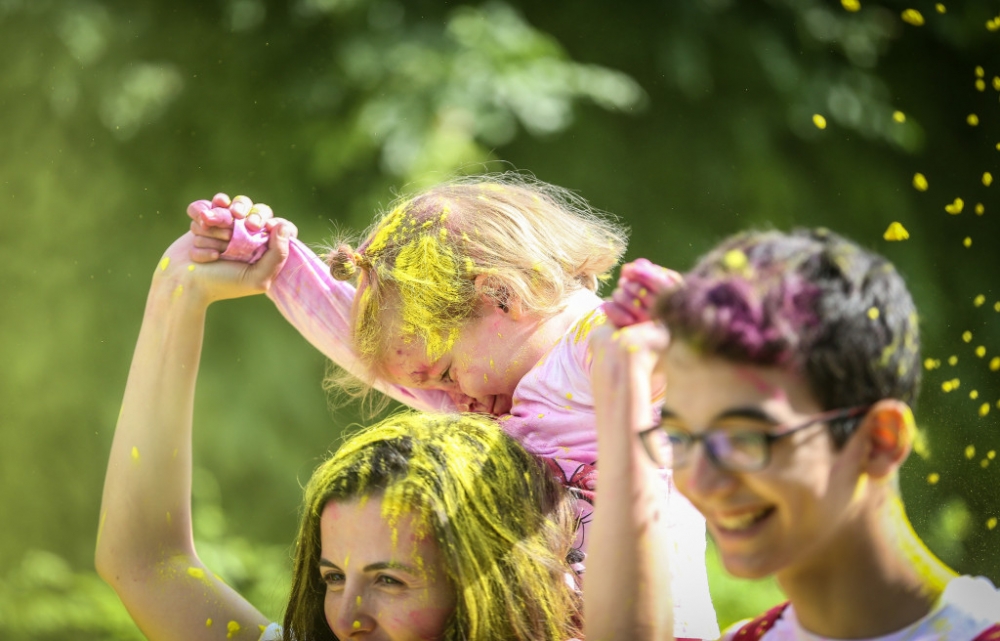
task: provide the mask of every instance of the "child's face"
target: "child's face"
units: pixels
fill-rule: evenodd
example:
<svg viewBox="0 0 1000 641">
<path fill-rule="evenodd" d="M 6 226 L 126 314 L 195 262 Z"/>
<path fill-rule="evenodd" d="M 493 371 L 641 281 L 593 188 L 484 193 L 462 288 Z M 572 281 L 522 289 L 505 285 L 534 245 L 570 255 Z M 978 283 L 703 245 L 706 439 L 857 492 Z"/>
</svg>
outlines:
<svg viewBox="0 0 1000 641">
<path fill-rule="evenodd" d="M 853 439 L 840 452 L 835 449 L 824 423 L 820 423 L 771 443 L 770 462 L 762 471 L 737 473 L 721 470 L 706 457 L 703 444 L 696 445 L 688 464 L 674 470 L 674 481 L 681 492 L 703 513 L 727 571 L 744 578 L 758 578 L 784 571 L 802 570 L 836 562 L 838 547 L 851 539 L 845 524 L 859 521 L 856 489 L 864 480 L 857 451 L 861 439 Z M 780 425 L 795 425 L 822 411 L 804 379 L 787 370 L 738 364 L 716 357 L 705 357 L 683 342 L 672 344 L 663 362 L 668 380 L 664 408 L 677 416 L 681 426 L 696 434 L 710 428 L 780 433 Z"/>
<path fill-rule="evenodd" d="M 514 388 L 550 346 L 535 336 L 536 324 L 526 318 L 517 319 L 495 307 L 484 303 L 478 315 L 470 319 L 460 332 L 451 348 L 435 361 L 427 356 L 425 344 L 416 337 L 400 337 L 391 344 L 381 368 L 390 382 L 410 387 L 445 391 L 460 410 L 501 416 L 510 412 Z"/>
<path fill-rule="evenodd" d="M 327 587 L 324 599 L 324 612 L 329 626 L 339 639 L 363 637 L 367 639 L 418 641 L 441 638 L 456 604 L 456 593 L 448 580 L 439 547 L 431 536 L 419 536 L 411 517 L 404 514 L 392 525 L 382 517 L 382 500 L 379 496 L 367 499 L 328 503 L 321 516 L 321 561 L 317 569 Z"/>
</svg>

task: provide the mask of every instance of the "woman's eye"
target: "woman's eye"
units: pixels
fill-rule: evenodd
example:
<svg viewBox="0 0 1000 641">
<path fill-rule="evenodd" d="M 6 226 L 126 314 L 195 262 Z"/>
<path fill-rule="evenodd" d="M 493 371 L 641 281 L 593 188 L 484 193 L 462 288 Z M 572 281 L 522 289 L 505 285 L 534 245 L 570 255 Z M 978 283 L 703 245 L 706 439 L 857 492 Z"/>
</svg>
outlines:
<svg viewBox="0 0 1000 641">
<path fill-rule="evenodd" d="M 322 575 L 323 581 L 329 586 L 334 586 L 342 584 L 345 580 L 344 575 L 340 572 L 327 572 Z"/>
<path fill-rule="evenodd" d="M 397 579 L 387 575 L 379 575 L 376 580 L 376 583 L 389 586 L 404 586 L 405 584 L 401 581 Z"/>
</svg>

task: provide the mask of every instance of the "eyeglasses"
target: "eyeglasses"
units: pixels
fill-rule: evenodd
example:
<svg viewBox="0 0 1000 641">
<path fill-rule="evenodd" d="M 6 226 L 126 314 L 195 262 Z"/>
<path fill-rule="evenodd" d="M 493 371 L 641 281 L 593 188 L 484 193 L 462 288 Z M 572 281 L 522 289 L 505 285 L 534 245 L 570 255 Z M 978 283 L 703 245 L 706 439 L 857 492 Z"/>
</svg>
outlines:
<svg viewBox="0 0 1000 641">
<path fill-rule="evenodd" d="M 683 467 L 690 462 L 695 443 L 702 442 L 709 460 L 720 469 L 732 472 L 749 472 L 758 471 L 766 467 L 770 460 L 771 445 L 777 441 L 816 424 L 861 416 L 869 411 L 870 405 L 827 411 L 811 416 L 804 422 L 793 426 L 775 425 L 769 423 L 766 418 L 746 417 L 737 417 L 726 419 L 726 427 L 710 428 L 699 434 L 693 434 L 685 429 L 672 417 L 665 417 L 658 425 L 638 433 L 648 455 L 658 467 L 673 469 Z M 761 424 L 771 424 L 770 432 L 760 429 Z"/>
</svg>

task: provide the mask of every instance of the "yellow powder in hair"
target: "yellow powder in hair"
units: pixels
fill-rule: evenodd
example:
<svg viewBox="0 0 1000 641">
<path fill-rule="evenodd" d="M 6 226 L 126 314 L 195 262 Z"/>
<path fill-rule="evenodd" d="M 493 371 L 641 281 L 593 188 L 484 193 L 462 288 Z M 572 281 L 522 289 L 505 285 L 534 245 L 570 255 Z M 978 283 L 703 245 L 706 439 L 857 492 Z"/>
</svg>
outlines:
<svg viewBox="0 0 1000 641">
<path fill-rule="evenodd" d="M 461 306 L 464 296 L 460 289 L 461 281 L 453 252 L 436 238 L 428 235 L 423 235 L 402 246 L 391 274 L 399 287 L 401 303 L 402 329 L 404 335 L 419 335 L 425 340 L 427 356 L 433 360 L 439 358 L 452 347 L 458 333 L 457 327 L 448 327 L 450 319 L 442 317 L 442 310 Z"/>
<path fill-rule="evenodd" d="M 399 227 L 401 223 L 405 220 L 404 207 L 400 206 L 394 210 L 383 220 L 382 224 L 375 232 L 371 241 L 365 251 L 368 255 L 375 255 L 384 250 L 391 237 Z"/>
<path fill-rule="evenodd" d="M 867 316 L 872 320 L 877 320 L 880 315 L 879 308 L 873 306 L 873 307 L 869 308 L 867 312 Z"/>
</svg>

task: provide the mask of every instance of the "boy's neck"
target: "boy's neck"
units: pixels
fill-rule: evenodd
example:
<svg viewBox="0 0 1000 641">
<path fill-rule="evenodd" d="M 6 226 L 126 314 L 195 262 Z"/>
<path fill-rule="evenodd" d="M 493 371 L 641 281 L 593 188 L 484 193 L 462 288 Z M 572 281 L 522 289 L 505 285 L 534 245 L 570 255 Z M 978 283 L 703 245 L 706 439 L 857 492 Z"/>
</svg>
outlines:
<svg viewBox="0 0 1000 641">
<path fill-rule="evenodd" d="M 798 622 L 811 633 L 835 639 L 867 639 L 885 635 L 905 628 L 928 614 L 940 597 L 947 583 L 957 575 L 930 552 L 912 529 L 899 498 L 894 492 L 868 518 L 862 517 L 847 525 L 830 544 L 794 566 L 777 573 L 778 582 L 794 607 Z"/>
</svg>

